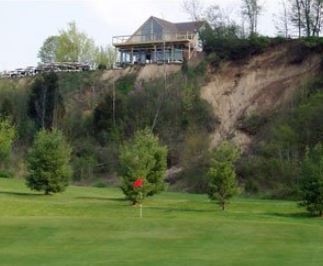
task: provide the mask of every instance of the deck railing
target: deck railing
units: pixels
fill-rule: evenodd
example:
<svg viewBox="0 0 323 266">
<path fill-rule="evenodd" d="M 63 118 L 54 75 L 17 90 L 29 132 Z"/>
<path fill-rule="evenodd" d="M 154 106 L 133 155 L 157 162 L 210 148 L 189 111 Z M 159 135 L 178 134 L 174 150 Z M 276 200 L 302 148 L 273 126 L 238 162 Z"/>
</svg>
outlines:
<svg viewBox="0 0 323 266">
<path fill-rule="evenodd" d="M 146 43 L 158 42 L 162 42 L 179 41 L 191 40 L 194 38 L 195 34 L 190 32 L 178 32 L 174 33 L 153 34 L 145 35 L 132 35 L 118 36 L 114 36 L 112 39 L 112 44 L 115 45 L 126 45 Z"/>
</svg>

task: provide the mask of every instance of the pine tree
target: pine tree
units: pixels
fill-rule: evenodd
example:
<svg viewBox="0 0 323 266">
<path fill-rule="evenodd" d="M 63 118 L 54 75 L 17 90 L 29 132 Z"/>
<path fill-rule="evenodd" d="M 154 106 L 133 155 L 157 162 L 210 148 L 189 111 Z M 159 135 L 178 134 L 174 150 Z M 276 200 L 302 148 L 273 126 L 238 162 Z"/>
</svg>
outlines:
<svg viewBox="0 0 323 266">
<path fill-rule="evenodd" d="M 119 172 L 122 182 L 121 188 L 127 199 L 131 201 L 134 205 L 147 196 L 152 196 L 164 190 L 165 186 L 164 180 L 167 164 L 166 160 L 167 156 L 167 148 L 160 145 L 158 139 L 149 129 L 145 129 L 136 132 L 132 140 L 126 143 L 121 149 L 119 159 L 120 163 Z M 134 189 L 133 184 L 138 178 L 143 180 L 143 186 L 140 190 L 140 196 L 138 190 Z"/>
<path fill-rule="evenodd" d="M 230 198 L 234 196 L 237 192 L 237 185 L 235 169 L 234 164 L 238 159 L 240 155 L 239 150 L 234 146 L 228 142 L 224 142 L 213 152 L 211 162 L 211 166 L 208 173 L 210 179 L 209 186 L 209 199 L 216 200 L 223 210 L 225 209 L 225 206 L 228 202 Z"/>
<path fill-rule="evenodd" d="M 59 130 L 47 131 L 43 129 L 37 135 L 34 141 L 32 148 L 27 157 L 27 166 L 29 174 L 26 178 L 27 186 L 33 190 L 44 191 L 46 195 L 52 193 L 63 192 L 68 185 L 69 179 L 72 173 L 69 161 L 70 161 L 71 149 L 65 140 L 62 133 Z"/>
</svg>

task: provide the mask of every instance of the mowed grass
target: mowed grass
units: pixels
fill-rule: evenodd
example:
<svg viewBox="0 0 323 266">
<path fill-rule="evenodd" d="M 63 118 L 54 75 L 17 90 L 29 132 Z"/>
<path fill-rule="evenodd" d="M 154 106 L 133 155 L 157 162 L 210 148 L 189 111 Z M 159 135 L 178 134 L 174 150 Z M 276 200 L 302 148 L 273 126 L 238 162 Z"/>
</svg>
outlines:
<svg viewBox="0 0 323 266">
<path fill-rule="evenodd" d="M 175 193 L 164 193 L 146 201 L 144 207 L 144 219 L 139 219 L 139 210 L 123 200 L 121 192 L 114 188 L 102 188 L 70 187 L 63 194 L 47 196 L 29 191 L 21 180 L 12 180 L 0 179 L 0 265 L 47 265 L 160 265 L 237 265 L 241 266 L 259 265 L 263 266 L 268 265 L 323 265 L 323 219 L 310 217 L 296 206 L 296 202 L 244 199 L 235 199 L 227 210 L 223 212 L 205 196 Z"/>
</svg>

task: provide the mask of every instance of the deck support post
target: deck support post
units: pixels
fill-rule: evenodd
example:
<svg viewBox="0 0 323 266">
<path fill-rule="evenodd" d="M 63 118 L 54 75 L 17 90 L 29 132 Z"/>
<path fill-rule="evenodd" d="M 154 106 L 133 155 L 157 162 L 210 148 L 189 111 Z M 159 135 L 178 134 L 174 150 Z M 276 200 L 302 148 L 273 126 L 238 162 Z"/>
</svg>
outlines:
<svg viewBox="0 0 323 266">
<path fill-rule="evenodd" d="M 122 66 L 123 62 L 123 52 L 121 49 L 120 54 L 120 63 Z"/>
<path fill-rule="evenodd" d="M 135 49 L 131 48 L 130 59 L 130 63 L 133 64 L 134 64 L 134 54 L 133 50 Z"/>
<path fill-rule="evenodd" d="M 175 60 L 175 52 L 174 45 L 172 45 L 171 50 L 171 61 L 174 62 Z"/>
</svg>

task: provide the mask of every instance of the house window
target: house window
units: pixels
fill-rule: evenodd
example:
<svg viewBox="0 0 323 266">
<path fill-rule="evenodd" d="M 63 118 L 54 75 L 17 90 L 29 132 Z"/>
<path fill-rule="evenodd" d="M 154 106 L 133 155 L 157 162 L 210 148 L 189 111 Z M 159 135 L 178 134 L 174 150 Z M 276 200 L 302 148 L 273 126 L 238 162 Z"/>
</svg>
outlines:
<svg viewBox="0 0 323 266">
<path fill-rule="evenodd" d="M 141 41 L 148 41 L 161 40 L 162 38 L 162 34 L 163 30 L 162 28 L 155 20 L 151 19 L 144 24 L 141 30 Z"/>
</svg>

